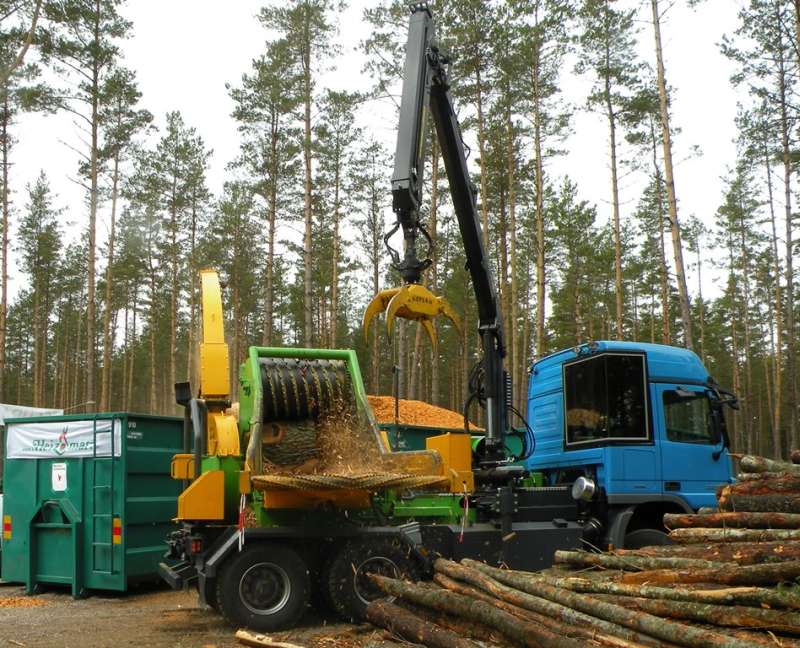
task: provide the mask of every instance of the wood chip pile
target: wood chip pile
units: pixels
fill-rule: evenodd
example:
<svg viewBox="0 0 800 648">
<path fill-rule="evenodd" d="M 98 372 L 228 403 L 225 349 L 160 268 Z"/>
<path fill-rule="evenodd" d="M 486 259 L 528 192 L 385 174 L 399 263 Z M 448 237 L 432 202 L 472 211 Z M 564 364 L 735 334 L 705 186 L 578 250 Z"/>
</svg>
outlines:
<svg viewBox="0 0 800 648">
<path fill-rule="evenodd" d="M 369 605 L 369 621 L 406 639 L 429 646 L 468 648 L 485 645 L 561 648 L 582 646 L 727 648 L 800 647 L 800 479 L 800 465 L 744 455 L 737 483 L 718 489 L 719 509 L 702 510 L 697 515 L 667 514 L 664 520 L 674 544 L 602 553 L 557 551 L 553 568 L 542 574 L 499 569 L 466 559 L 458 563 L 442 559 L 436 560 L 434 582 L 414 584 L 377 576 L 372 579 L 394 602 L 379 601 Z"/>
<path fill-rule="evenodd" d="M 445 428 L 455 428 L 462 429 L 464 425 L 463 414 L 417 400 L 399 399 L 399 424 L 410 426 Z M 395 399 L 391 396 L 375 396 L 369 395 L 368 400 L 378 423 L 395 423 Z M 471 429 L 481 429 L 471 424 Z"/>
</svg>

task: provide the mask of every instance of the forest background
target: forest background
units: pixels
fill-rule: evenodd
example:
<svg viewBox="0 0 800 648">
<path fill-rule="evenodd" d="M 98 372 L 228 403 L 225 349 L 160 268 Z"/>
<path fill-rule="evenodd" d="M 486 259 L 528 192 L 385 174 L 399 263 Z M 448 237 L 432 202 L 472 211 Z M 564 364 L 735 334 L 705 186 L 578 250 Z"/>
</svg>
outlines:
<svg viewBox="0 0 800 648">
<path fill-rule="evenodd" d="M 437 147 L 429 146 L 424 219 L 437 241 L 426 283 L 463 313 L 464 335 L 443 324 L 436 354 L 414 324 L 403 325 L 391 341 L 379 325 L 365 341 L 359 316 L 378 289 L 399 284 L 381 240 L 392 222 L 389 184 L 408 10 L 404 1 L 308 0 L 240 4 L 219 14 L 210 3 L 126 4 L 117 0 L 0 0 L 0 181 L 2 216 L 0 287 L 0 401 L 85 411 L 128 410 L 176 414 L 172 384 L 187 379 L 198 385 L 199 269 L 210 266 L 222 272 L 233 381 L 249 344 L 356 348 L 370 393 L 390 393 L 396 364 L 400 395 L 461 409 L 470 369 L 479 357 L 475 307 Z M 735 449 L 778 455 L 798 445 L 797 322 L 798 78 L 800 56 L 800 0 L 507 0 L 431 1 L 442 49 L 452 54 L 452 88 L 467 143 L 486 244 L 500 290 L 517 408 L 521 410 L 531 359 L 593 339 L 622 339 L 682 345 L 695 350 L 718 381 L 740 395 L 741 408 L 731 421 Z M 155 61 L 161 76 L 140 85 L 136 63 Z M 671 76 L 671 52 L 695 63 Z M 137 19 L 149 24 L 147 41 L 137 37 Z"/>
</svg>

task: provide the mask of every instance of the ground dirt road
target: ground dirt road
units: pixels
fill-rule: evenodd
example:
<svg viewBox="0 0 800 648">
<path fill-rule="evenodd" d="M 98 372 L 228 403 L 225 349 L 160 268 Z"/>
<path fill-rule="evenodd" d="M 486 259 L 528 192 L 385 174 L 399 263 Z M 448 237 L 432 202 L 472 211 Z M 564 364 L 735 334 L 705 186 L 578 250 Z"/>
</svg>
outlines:
<svg viewBox="0 0 800 648">
<path fill-rule="evenodd" d="M 100 592 L 82 600 L 74 600 L 64 590 L 52 590 L 33 597 L 26 597 L 21 586 L 0 583 L 0 648 L 147 648 L 231 648 L 239 645 L 234 638 L 235 630 L 225 624 L 221 617 L 208 608 L 201 607 L 194 592 L 177 592 L 158 586 L 140 587 L 125 595 Z M 274 634 L 275 639 L 292 642 L 310 648 L 358 648 L 373 639 L 380 638 L 381 634 L 368 626 L 355 626 L 320 618 L 309 612 L 301 627 L 288 632 Z"/>
</svg>

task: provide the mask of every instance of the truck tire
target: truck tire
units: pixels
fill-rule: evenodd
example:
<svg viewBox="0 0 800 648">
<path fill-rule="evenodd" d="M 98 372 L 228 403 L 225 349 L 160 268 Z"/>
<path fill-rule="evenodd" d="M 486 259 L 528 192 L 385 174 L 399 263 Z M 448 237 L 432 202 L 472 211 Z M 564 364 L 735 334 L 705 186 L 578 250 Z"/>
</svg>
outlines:
<svg viewBox="0 0 800 648">
<path fill-rule="evenodd" d="M 287 546 L 270 543 L 255 543 L 246 546 L 242 551 L 232 554 L 223 565 L 217 581 L 216 597 L 219 611 L 232 627 L 244 626 L 259 632 L 272 632 L 294 626 L 304 614 L 308 605 L 310 582 L 307 566 L 298 553 Z"/>
<path fill-rule="evenodd" d="M 633 530 L 625 535 L 625 541 L 624 545 L 625 549 L 637 549 L 648 546 L 672 544 L 667 534 L 660 530 L 654 529 L 645 529 Z"/>
<path fill-rule="evenodd" d="M 420 569 L 408 546 L 397 538 L 375 537 L 347 541 L 339 547 L 334 549 L 323 569 L 320 583 L 323 594 L 330 608 L 345 620 L 351 622 L 359 622 L 365 618 L 367 605 L 372 601 L 386 596 L 365 575 L 371 573 L 406 580 L 418 580 L 420 576 Z"/>
<path fill-rule="evenodd" d="M 217 587 L 216 580 L 207 581 L 204 588 L 205 590 L 205 603 L 214 610 L 218 612 L 219 608 L 217 597 Z M 198 592 L 198 596 L 200 593 L 200 588 L 199 579 L 195 581 L 195 587 Z"/>
</svg>

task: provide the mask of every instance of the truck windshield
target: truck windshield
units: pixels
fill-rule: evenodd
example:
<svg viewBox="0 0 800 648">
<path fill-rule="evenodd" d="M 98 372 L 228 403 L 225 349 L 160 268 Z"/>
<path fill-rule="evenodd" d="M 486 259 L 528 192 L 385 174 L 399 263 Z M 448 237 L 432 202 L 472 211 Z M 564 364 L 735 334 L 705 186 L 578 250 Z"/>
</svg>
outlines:
<svg viewBox="0 0 800 648">
<path fill-rule="evenodd" d="M 645 360 L 641 354 L 604 354 L 564 365 L 564 384 L 566 443 L 567 447 L 611 441 L 624 442 L 640 442 L 650 439 L 648 407 L 646 395 Z"/>
<path fill-rule="evenodd" d="M 701 392 L 694 392 L 689 396 L 674 390 L 668 390 L 663 392 L 663 402 L 667 439 L 676 442 L 702 444 L 715 444 L 711 421 L 710 408 L 710 403 L 705 393 Z"/>
</svg>

